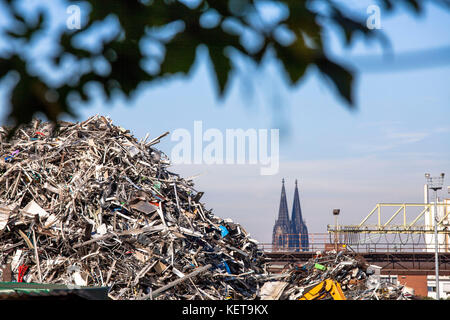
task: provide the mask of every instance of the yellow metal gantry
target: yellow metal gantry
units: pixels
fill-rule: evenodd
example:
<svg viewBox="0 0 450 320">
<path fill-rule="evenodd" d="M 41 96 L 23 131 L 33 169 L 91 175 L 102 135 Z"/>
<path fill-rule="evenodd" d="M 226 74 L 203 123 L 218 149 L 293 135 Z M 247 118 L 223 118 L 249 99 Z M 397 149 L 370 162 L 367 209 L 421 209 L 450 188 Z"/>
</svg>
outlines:
<svg viewBox="0 0 450 320">
<path fill-rule="evenodd" d="M 431 213 L 435 204 L 417 203 L 378 203 L 372 211 L 357 225 L 346 225 L 342 226 L 336 225 L 327 225 L 328 232 L 336 233 L 335 232 L 344 233 L 348 232 L 355 233 L 434 233 L 434 224 L 431 220 L 429 224 L 417 225 L 418 221 L 428 212 Z M 439 203 L 435 205 L 439 208 L 443 207 L 444 216 L 438 221 L 438 233 L 445 234 L 450 234 L 449 213 L 450 215 L 450 203 Z M 382 208 L 393 208 L 395 211 L 391 217 L 385 221 L 382 216 Z M 421 209 L 420 213 L 409 223 L 411 214 L 408 217 L 407 210 L 409 208 Z M 377 224 L 366 224 L 367 220 L 377 214 Z M 394 224 L 392 223 L 399 214 L 402 214 L 402 224 Z"/>
</svg>

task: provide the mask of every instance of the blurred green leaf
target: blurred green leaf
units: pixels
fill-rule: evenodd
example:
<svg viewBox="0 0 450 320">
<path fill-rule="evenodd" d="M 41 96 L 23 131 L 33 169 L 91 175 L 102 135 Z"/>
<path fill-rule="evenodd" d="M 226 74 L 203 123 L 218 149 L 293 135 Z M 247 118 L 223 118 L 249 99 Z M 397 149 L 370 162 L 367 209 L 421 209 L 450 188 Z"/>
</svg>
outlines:
<svg viewBox="0 0 450 320">
<path fill-rule="evenodd" d="M 170 42 L 165 45 L 165 57 L 163 62 L 160 68 L 160 74 L 163 75 L 182 73 L 187 74 L 190 70 L 195 60 L 196 54 L 196 49 L 198 44 L 195 38 L 192 38 L 189 34 L 183 33 L 178 33 Z"/>
<path fill-rule="evenodd" d="M 354 78 L 352 72 L 346 69 L 342 66 L 324 57 L 321 57 L 316 60 L 316 64 L 319 69 L 333 84 L 337 90 L 340 96 L 347 102 L 350 107 L 354 107 L 353 102 L 353 82 Z"/>
<path fill-rule="evenodd" d="M 303 76 L 308 66 L 313 62 L 314 50 L 307 48 L 302 42 L 298 41 L 293 44 L 289 46 L 283 46 L 275 43 L 274 47 L 278 58 L 283 65 L 285 70 L 289 76 L 290 82 L 292 84 L 296 84 Z"/>
<path fill-rule="evenodd" d="M 213 65 L 216 78 L 219 88 L 219 96 L 223 96 L 229 80 L 229 75 L 231 71 L 232 67 L 230 59 L 226 56 L 224 47 L 219 45 L 220 46 L 209 46 L 209 54 Z"/>
<path fill-rule="evenodd" d="M 178 74 L 188 74 L 194 65 L 199 46 L 204 46 L 208 49 L 219 96 L 224 96 L 234 70 L 238 65 L 232 62 L 235 56 L 240 55 L 260 66 L 268 50 L 274 50 L 288 77 L 288 84 L 293 86 L 303 78 L 308 67 L 316 66 L 350 108 L 354 108 L 354 72 L 348 67 L 329 59 L 324 53 L 327 39 L 324 35 L 325 23 L 332 22 L 345 34 L 345 44 L 351 44 L 359 33 L 364 39 L 376 36 L 382 41 L 386 40 L 365 26 L 365 15 L 353 13 L 339 2 L 314 0 L 264 0 L 265 4 L 286 8 L 287 12 L 277 23 L 269 24 L 261 18 L 257 6 L 262 2 L 254 0 L 239 3 L 235 0 L 199 0 L 196 6 L 178 1 L 145 1 L 129 0 L 101 1 L 97 0 L 71 1 L 68 3 L 89 7 L 89 11 L 83 18 L 83 27 L 79 30 L 60 29 L 53 38 L 56 51 L 48 58 L 56 68 L 63 68 L 63 57 L 73 61 L 74 67 L 61 83 L 50 85 L 43 76 L 29 73 L 31 61 L 21 60 L 33 55 L 25 51 L 35 49 L 27 45 L 38 31 L 43 29 L 49 19 L 49 14 L 40 13 L 34 21 L 27 21 L 19 11 L 17 4 L 24 0 L 8 0 L 4 2 L 4 14 L 10 22 L 6 27 L 3 34 L 11 44 L 0 53 L 0 79 L 14 70 L 20 77 L 11 92 L 9 119 L 14 121 L 17 126 L 30 121 L 36 113 L 41 112 L 54 122 L 64 114 L 74 115 L 72 95 L 78 96 L 82 101 L 89 102 L 91 98 L 87 91 L 90 83 L 98 84 L 108 98 L 112 98 L 114 93 L 121 93 L 128 97 L 143 83 Z M 75 45 L 79 37 L 83 38 L 111 17 L 117 18 L 119 26 L 94 49 Z M 404 4 L 414 13 L 423 13 L 426 1 L 438 3 L 450 9 L 450 0 L 380 0 L 380 4 L 387 13 Z M 220 17 L 217 27 L 202 28 L 200 18 L 208 9 L 217 12 Z M 150 39 L 165 49 L 164 57 L 156 57 L 148 53 L 144 44 Z M 261 39 L 261 45 L 250 50 L 244 43 L 246 32 L 251 32 Z M 276 37 L 276 29 L 283 27 L 295 37 L 289 44 Z M 148 60 L 158 64 L 159 69 L 151 74 L 143 67 Z M 98 72 L 96 64 L 100 59 L 109 65 L 102 72 Z M 231 32 L 225 25 L 231 21 L 238 26 Z M 58 97 L 56 101 L 49 99 L 49 92 Z M 315 4 L 321 5 L 323 10 L 315 10 Z"/>
</svg>

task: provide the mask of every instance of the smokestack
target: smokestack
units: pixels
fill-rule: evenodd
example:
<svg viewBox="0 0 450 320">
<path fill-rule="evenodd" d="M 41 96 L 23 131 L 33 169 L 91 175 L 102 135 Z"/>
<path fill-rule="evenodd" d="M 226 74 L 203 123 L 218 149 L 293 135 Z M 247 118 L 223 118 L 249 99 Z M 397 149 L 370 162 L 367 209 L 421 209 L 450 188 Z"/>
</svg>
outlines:
<svg viewBox="0 0 450 320">
<path fill-rule="evenodd" d="M 429 202 L 429 191 L 428 184 L 425 184 L 424 187 L 424 203 L 428 204 Z"/>
</svg>

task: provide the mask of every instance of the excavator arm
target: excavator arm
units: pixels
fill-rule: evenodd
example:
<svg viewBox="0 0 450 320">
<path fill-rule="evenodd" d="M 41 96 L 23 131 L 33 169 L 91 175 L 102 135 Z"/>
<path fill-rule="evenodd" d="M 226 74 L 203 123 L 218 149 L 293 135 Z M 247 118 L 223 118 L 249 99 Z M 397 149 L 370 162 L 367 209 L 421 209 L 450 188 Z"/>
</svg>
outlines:
<svg viewBox="0 0 450 320">
<path fill-rule="evenodd" d="M 320 300 L 325 298 L 329 293 L 334 300 L 347 300 L 341 288 L 339 283 L 331 279 L 326 279 L 315 286 L 300 297 L 299 300 Z"/>
</svg>

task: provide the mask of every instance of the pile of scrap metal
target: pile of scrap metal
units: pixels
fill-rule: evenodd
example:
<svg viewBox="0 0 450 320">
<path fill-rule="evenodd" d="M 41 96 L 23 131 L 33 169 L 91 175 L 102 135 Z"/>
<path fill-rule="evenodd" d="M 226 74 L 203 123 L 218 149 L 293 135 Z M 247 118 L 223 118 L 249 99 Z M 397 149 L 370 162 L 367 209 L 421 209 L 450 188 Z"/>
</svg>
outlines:
<svg viewBox="0 0 450 320">
<path fill-rule="evenodd" d="M 407 287 L 380 281 L 379 267 L 367 264 L 362 257 L 342 250 L 337 253 L 333 251 L 317 252 L 315 257 L 303 264 L 287 264 L 281 274 L 269 276 L 257 295 L 262 300 L 327 300 L 331 299 L 338 300 L 407 300 L 415 298 Z"/>
<path fill-rule="evenodd" d="M 76 286 L 109 287 L 108 297 L 114 299 L 256 299 L 259 278 L 266 273 L 263 254 L 257 247 L 257 242 L 238 224 L 229 219 L 218 218 L 200 202 L 203 193 L 195 190 L 193 182 L 167 170 L 171 163 L 164 154 L 153 147 L 166 133 L 147 142 L 148 136 L 139 141 L 126 130 L 112 124 L 111 119 L 96 115 L 81 123 L 60 122 L 55 128 L 51 123 L 34 120 L 30 125 L 21 127 L 8 139 L 8 128 L 0 128 L 0 257 L 0 280 L 47 284 L 62 284 Z"/>
</svg>

